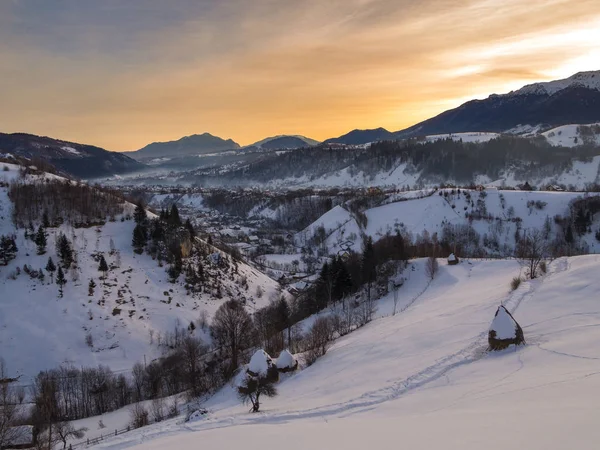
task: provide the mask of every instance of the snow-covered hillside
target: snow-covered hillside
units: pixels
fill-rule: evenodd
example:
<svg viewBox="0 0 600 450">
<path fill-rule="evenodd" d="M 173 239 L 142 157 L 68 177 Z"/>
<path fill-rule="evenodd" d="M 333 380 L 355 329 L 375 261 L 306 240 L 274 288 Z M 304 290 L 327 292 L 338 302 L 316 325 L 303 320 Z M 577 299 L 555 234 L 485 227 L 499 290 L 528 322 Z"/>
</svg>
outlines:
<svg viewBox="0 0 600 450">
<path fill-rule="evenodd" d="M 366 210 L 366 226 L 361 229 L 355 219 L 341 206 L 335 207 L 298 235 L 298 239 L 305 241 L 315 234 L 320 227 L 324 228 L 327 236 L 326 244 L 330 253 L 336 253 L 348 247 L 348 239 L 352 242 L 352 249 L 359 251 L 362 244 L 362 232 L 376 240 L 388 233 L 394 234 L 398 230 L 410 233 L 415 238 L 426 230 L 431 237 L 436 232 L 441 240 L 445 224 L 471 226 L 481 237 L 488 236 L 498 242 L 500 249 L 505 247 L 513 249 L 515 244 L 514 237 L 517 225 L 515 219 L 521 218 L 520 229 L 540 229 L 548 219 L 553 230 L 557 227 L 553 220 L 555 216 L 568 216 L 570 202 L 583 196 L 579 193 L 557 192 L 504 191 L 491 188 L 482 192 L 446 189 L 422 198 L 410 199 L 411 195 L 406 195 L 407 200 L 392 203 Z M 592 234 L 583 237 L 591 252 L 596 252 L 599 245 Z"/>
<path fill-rule="evenodd" d="M 578 86 L 584 87 L 589 89 L 600 90 L 600 71 L 591 71 L 587 72 L 580 72 L 564 79 L 530 84 L 516 91 L 511 92 L 506 95 L 518 95 L 537 94 L 542 93 L 550 95 L 554 94 L 569 87 Z"/>
<path fill-rule="evenodd" d="M 554 146 L 573 147 L 584 145 L 592 145 L 596 146 L 600 145 L 600 124 L 580 125 L 575 124 L 571 125 L 566 125 L 554 128 L 541 134 Z"/>
<path fill-rule="evenodd" d="M 289 449 L 322 448 L 363 449 L 368 446 L 393 450 L 400 444 L 411 448 L 500 449 L 515 446 L 534 449 L 593 448 L 600 436 L 595 420 L 593 394 L 600 389 L 600 355 L 596 343 L 600 337 L 600 319 L 596 305 L 600 287 L 592 282 L 600 266 L 600 256 L 586 256 L 553 261 L 545 278 L 524 283 L 515 292 L 509 293 L 508 281 L 521 270 L 515 261 L 473 261 L 454 266 L 442 265 L 439 275 L 429 285 L 419 268 L 402 289 L 401 303 L 407 308 L 395 316 L 381 318 L 337 341 L 324 357 L 312 366 L 283 379 L 278 385 L 279 396 L 266 400 L 262 414 L 250 414 L 245 406 L 239 404 L 231 387 L 226 387 L 206 404 L 210 411 L 209 418 L 186 424 L 170 421 L 105 440 L 100 446 L 107 449 L 196 448 L 199 442 L 208 448 L 234 448 L 263 449 L 266 442 L 282 443 Z M 500 303 L 509 310 L 524 329 L 526 345 L 491 354 L 486 352 L 488 330 Z M 383 307 L 392 300 L 386 297 L 379 305 Z"/>
<path fill-rule="evenodd" d="M 47 228 L 47 254 L 37 256 L 35 243 L 25 238 L 23 229 L 16 230 L 11 219 L 11 206 L 6 187 L 0 187 L 0 234 L 16 234 L 17 258 L 0 268 L 0 354 L 6 361 L 12 373 L 20 374 L 27 383 L 39 370 L 54 368 L 63 363 L 88 366 L 102 364 L 121 372 L 129 371 L 134 363 L 144 359 L 151 360 L 160 354 L 159 341 L 167 333 L 172 333 L 176 325 L 185 328 L 206 310 L 208 319 L 227 298 L 253 297 L 259 285 L 265 294 L 253 304 L 251 300 L 246 306 L 251 310 L 259 307 L 277 292 L 278 283 L 242 262 L 237 263 L 237 273 L 220 277 L 222 299 L 217 299 L 210 288 L 195 294 L 189 293 L 181 283 L 169 283 L 165 267 L 160 267 L 148 254 L 136 255 L 132 248 L 133 220 L 126 219 L 133 211 L 133 205 L 126 203 L 124 216 L 100 226 L 74 228 L 68 224 Z M 33 279 L 23 270 L 24 264 L 34 270 L 45 269 L 49 256 L 58 264 L 54 240 L 63 232 L 72 243 L 77 257 L 77 269 L 67 271 L 63 298 L 58 298 L 58 286 L 50 281 L 50 274 L 46 272 L 44 281 Z M 110 268 L 106 282 L 100 280 L 98 254 L 104 255 Z M 12 181 L 18 177 L 18 166 L 9 166 L 9 171 L 0 171 L 0 181 Z M 94 295 L 88 295 L 88 282 L 94 278 L 96 285 Z M 220 272 L 220 268 L 205 267 L 208 278 Z M 26 181 L 37 182 L 45 176 L 30 176 Z M 242 287 L 241 278 L 247 282 L 247 288 Z M 195 332 L 201 334 L 206 332 L 197 327 Z"/>
</svg>

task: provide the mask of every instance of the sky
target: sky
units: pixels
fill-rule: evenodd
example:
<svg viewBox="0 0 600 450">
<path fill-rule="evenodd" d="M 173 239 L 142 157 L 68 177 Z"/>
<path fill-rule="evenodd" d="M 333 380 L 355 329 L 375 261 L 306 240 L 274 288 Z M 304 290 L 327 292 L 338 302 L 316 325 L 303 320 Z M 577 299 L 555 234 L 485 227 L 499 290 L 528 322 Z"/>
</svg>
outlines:
<svg viewBox="0 0 600 450">
<path fill-rule="evenodd" d="M 493 93 L 504 93 L 529 83 L 567 77 L 579 71 L 600 70 L 600 1 L 592 0 L 169 0 L 0 0 L 0 131 L 39 134 L 119 151 L 136 150 L 151 142 L 173 140 L 187 135 L 207 132 L 246 145 L 271 135 L 300 134 L 319 140 L 344 134 L 352 129 L 384 127 L 395 132 L 473 98 L 484 98 Z"/>
</svg>

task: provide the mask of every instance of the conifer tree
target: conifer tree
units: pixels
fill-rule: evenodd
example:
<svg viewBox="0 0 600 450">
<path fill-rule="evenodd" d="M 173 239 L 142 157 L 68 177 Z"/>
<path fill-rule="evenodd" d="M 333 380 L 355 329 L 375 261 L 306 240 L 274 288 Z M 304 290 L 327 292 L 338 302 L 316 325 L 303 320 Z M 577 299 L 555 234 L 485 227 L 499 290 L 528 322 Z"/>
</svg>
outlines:
<svg viewBox="0 0 600 450">
<path fill-rule="evenodd" d="M 94 290 L 96 286 L 96 284 L 94 280 L 92 279 L 90 279 L 88 286 L 88 296 L 90 296 L 90 297 L 94 295 Z"/>
<path fill-rule="evenodd" d="M 10 236 L 4 236 L 4 235 L 0 237 L 0 265 L 7 265 L 11 260 L 15 259 L 18 251 L 14 237 Z"/>
<path fill-rule="evenodd" d="M 59 288 L 59 298 L 63 298 L 63 288 L 67 281 L 64 275 L 64 273 L 61 267 L 59 266 L 57 274 L 56 284 L 58 284 Z"/>
<path fill-rule="evenodd" d="M 133 217 L 136 224 L 142 224 L 146 221 L 147 217 L 147 214 L 142 201 L 140 199 L 136 204 L 136 208 L 135 208 Z"/>
<path fill-rule="evenodd" d="M 145 246 L 147 242 L 147 235 L 145 227 L 138 223 L 135 227 L 133 233 L 132 245 L 134 249 L 134 252 L 138 254 L 142 254 Z"/>
<path fill-rule="evenodd" d="M 66 236 L 62 233 L 60 233 L 57 239 L 56 244 L 56 251 L 61 261 L 63 268 L 68 269 L 73 261 L 73 250 L 69 241 Z"/>
<path fill-rule="evenodd" d="M 42 255 L 46 253 L 46 247 L 47 243 L 45 231 L 40 225 L 36 234 L 35 239 L 34 241 L 37 247 L 37 253 L 38 255 Z"/>
<path fill-rule="evenodd" d="M 177 227 L 181 226 L 181 221 L 178 210 L 176 204 L 173 204 L 171 208 L 170 212 L 168 216 L 168 220 L 169 224 L 175 227 Z"/>
<path fill-rule="evenodd" d="M 45 266 L 46 270 L 50 273 L 51 278 L 51 282 L 54 282 L 53 275 L 56 270 L 56 267 L 51 257 L 49 257 L 48 260 L 46 267 Z"/>
<path fill-rule="evenodd" d="M 98 268 L 99 271 L 103 272 L 103 277 L 106 282 L 106 280 L 108 270 L 108 266 L 106 261 L 103 255 L 102 255 L 100 259 L 99 265 Z"/>
</svg>

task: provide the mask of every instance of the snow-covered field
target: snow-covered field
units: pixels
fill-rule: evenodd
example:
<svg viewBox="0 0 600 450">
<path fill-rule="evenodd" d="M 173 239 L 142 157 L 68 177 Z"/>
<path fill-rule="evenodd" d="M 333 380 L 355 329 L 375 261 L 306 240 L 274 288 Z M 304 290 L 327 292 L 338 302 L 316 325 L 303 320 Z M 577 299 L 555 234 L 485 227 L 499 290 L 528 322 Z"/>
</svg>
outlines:
<svg viewBox="0 0 600 450">
<path fill-rule="evenodd" d="M 211 413 L 207 419 L 187 424 L 175 420 L 137 430 L 103 442 L 100 447 L 114 449 L 135 447 L 143 449 L 174 448 L 234 448 L 261 449 L 270 444 L 293 449 L 320 448 L 363 449 L 367 446 L 386 449 L 398 448 L 499 449 L 516 446 L 531 449 L 595 449 L 600 432 L 596 424 L 595 394 L 600 390 L 600 311 L 597 304 L 600 287 L 594 280 L 600 266 L 600 256 L 586 256 L 553 261 L 545 278 L 523 283 L 515 292 L 509 293 L 509 280 L 521 270 L 515 261 L 464 261 L 458 266 L 441 265 L 440 274 L 429 284 L 423 274 L 421 261 L 402 289 L 400 302 L 406 309 L 397 315 L 379 318 L 361 329 L 335 342 L 327 354 L 312 366 L 283 379 L 278 385 L 279 397 L 264 400 L 262 413 L 252 414 L 235 399 L 233 387 L 227 387 L 206 403 Z M 507 308 L 524 329 L 527 345 L 492 354 L 486 352 L 487 332 L 500 303 Z M 382 310 L 392 300 L 382 299 Z"/>
</svg>

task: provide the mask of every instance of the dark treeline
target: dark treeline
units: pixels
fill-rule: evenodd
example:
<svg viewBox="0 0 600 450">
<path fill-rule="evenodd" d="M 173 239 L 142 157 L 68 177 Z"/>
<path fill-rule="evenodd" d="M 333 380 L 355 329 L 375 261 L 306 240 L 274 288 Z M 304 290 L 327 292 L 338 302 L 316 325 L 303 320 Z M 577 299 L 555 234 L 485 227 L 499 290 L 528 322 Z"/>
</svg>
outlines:
<svg viewBox="0 0 600 450">
<path fill-rule="evenodd" d="M 449 139 L 427 142 L 417 139 L 405 141 L 385 141 L 373 143 L 370 148 L 332 148 L 322 147 L 299 149 L 281 154 L 275 154 L 226 173 L 219 174 L 220 179 L 229 183 L 250 184 L 254 181 L 263 182 L 290 177 L 305 177 L 310 181 L 326 174 L 348 168 L 351 177 L 361 172 L 372 176 L 383 171 L 390 171 L 403 163 L 415 171 L 422 171 L 422 181 L 441 183 L 449 178 L 468 185 L 479 175 L 486 175 L 493 179 L 499 178 L 502 172 L 510 169 L 523 179 L 552 176 L 558 172 L 570 168 L 574 160 L 586 160 L 600 154 L 600 148 L 591 145 L 569 148 L 551 146 L 544 138 L 529 138 L 502 136 L 487 142 L 469 143 Z M 198 173 L 198 180 L 209 182 L 213 175 Z"/>
<path fill-rule="evenodd" d="M 42 221 L 46 222 L 43 226 L 57 226 L 63 223 L 67 222 L 76 227 L 102 224 L 108 219 L 114 220 L 115 216 L 122 213 L 124 200 L 118 192 L 96 186 L 92 187 L 85 184 L 69 181 L 46 180 L 34 183 L 15 182 L 9 186 L 9 196 L 13 204 L 13 220 L 16 226 L 23 228 L 33 224 L 38 224 Z"/>
</svg>

